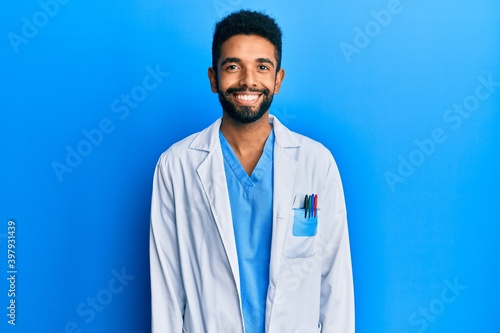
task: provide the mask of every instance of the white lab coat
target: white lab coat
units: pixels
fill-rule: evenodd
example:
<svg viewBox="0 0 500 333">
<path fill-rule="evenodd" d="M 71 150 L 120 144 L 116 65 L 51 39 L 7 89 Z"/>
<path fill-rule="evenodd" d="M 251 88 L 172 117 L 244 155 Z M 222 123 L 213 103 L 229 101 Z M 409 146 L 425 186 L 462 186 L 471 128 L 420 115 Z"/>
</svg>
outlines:
<svg viewBox="0 0 500 333">
<path fill-rule="evenodd" d="M 152 199 L 150 253 L 152 300 L 152 333 L 244 333 L 240 294 L 238 261 L 222 153 L 219 138 L 220 119 L 203 131 L 192 135 L 170 147 L 160 158 L 155 172 Z M 337 167 L 329 151 L 322 145 L 308 138 L 290 131 L 271 115 L 275 135 L 274 158 L 274 189 L 272 239 L 269 283 L 266 307 L 266 333 L 307 332 L 354 333 L 354 302 L 349 241 L 343 192 Z M 302 208 L 305 194 L 317 193 L 319 200 L 318 227 L 316 237 L 296 237 L 291 232 L 294 219 L 293 208 Z"/>
</svg>

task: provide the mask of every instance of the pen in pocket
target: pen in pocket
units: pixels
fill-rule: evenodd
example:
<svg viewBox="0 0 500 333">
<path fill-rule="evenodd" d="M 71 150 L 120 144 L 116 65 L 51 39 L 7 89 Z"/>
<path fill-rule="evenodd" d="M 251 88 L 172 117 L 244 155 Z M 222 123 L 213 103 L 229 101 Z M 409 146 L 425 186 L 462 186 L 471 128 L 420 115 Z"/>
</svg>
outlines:
<svg viewBox="0 0 500 333">
<path fill-rule="evenodd" d="M 317 214 L 318 194 L 313 194 L 311 195 L 305 195 L 304 204 L 304 218 L 312 217 L 316 217 L 318 215 Z"/>
</svg>

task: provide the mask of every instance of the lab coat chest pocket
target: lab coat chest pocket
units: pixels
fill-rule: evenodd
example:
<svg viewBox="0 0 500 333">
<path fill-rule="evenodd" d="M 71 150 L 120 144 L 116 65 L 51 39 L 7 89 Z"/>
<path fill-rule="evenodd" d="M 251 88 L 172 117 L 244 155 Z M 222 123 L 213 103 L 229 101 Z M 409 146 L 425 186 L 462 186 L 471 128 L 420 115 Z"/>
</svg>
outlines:
<svg viewBox="0 0 500 333">
<path fill-rule="evenodd" d="M 315 239 L 318 221 L 318 216 L 306 216 L 306 213 L 304 209 L 293 209 L 289 216 L 287 231 L 285 241 L 285 245 L 284 254 L 287 259 L 305 258 L 314 256 L 316 251 L 315 246 Z"/>
</svg>

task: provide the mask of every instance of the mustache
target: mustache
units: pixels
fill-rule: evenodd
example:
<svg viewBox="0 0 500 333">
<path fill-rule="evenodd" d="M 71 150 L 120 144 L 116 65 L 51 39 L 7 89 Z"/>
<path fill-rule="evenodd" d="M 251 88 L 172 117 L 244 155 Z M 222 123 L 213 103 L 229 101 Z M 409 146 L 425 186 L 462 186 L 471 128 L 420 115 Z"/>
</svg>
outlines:
<svg viewBox="0 0 500 333">
<path fill-rule="evenodd" d="M 265 88 L 263 89 L 259 89 L 243 87 L 241 88 L 229 88 L 225 91 L 225 95 L 227 96 L 234 93 L 241 92 L 247 92 L 245 91 L 261 93 L 265 95 L 267 97 L 269 94 L 269 90 Z"/>
</svg>

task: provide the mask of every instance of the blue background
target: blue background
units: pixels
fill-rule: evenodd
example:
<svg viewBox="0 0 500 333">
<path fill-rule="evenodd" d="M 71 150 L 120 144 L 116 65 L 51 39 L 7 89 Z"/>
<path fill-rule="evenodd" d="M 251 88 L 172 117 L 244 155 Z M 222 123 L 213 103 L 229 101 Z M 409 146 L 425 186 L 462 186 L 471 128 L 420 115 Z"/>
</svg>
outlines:
<svg viewBox="0 0 500 333">
<path fill-rule="evenodd" d="M 0 171 L 0 310 L 0 332 L 149 332 L 150 324 L 148 244 L 150 192 L 154 166 L 160 154 L 176 141 L 211 124 L 221 113 L 216 95 L 211 93 L 206 73 L 211 63 L 210 46 L 214 23 L 230 11 L 241 8 L 262 9 L 276 17 L 284 32 L 283 66 L 287 72 L 283 87 L 270 110 L 287 126 L 324 143 L 333 152 L 342 174 L 348 209 L 356 299 L 357 332 L 409 333 L 414 332 L 500 332 L 498 320 L 499 226 L 499 181 L 498 172 L 500 133 L 500 3 L 494 0 L 466 1 L 393 0 L 389 1 L 256 1 L 240 0 L 200 1 L 106 1 L 30 0 L 4 3 L 0 12 Z M 16 326 L 8 325 L 7 221 L 16 221 Z M 85 154 L 68 166 L 66 158 L 72 148 Z M 95 134 L 103 121 L 108 133 Z M 64 165 L 68 168 L 58 172 L 53 165 Z M 94 133 L 92 145 L 84 133 Z M 126 95 L 136 96 L 126 105 Z M 463 117 L 454 112 L 461 106 Z M 155 80 L 150 71 L 160 72 Z"/>
</svg>

